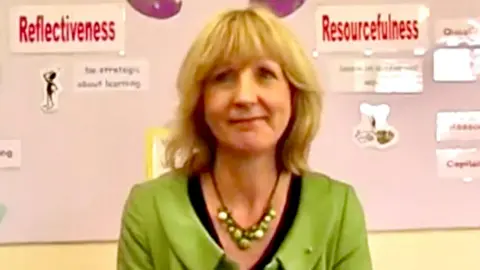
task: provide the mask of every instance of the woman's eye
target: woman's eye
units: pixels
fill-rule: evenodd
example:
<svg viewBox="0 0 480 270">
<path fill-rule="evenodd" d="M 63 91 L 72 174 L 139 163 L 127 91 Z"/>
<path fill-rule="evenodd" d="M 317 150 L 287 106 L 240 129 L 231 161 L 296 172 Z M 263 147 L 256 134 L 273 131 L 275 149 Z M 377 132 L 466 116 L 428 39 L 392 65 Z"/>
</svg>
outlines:
<svg viewBox="0 0 480 270">
<path fill-rule="evenodd" d="M 258 69 L 258 74 L 260 78 L 265 79 L 272 79 L 276 78 L 276 73 L 267 68 L 265 68 L 263 67 Z"/>
<path fill-rule="evenodd" d="M 219 83 L 227 82 L 232 80 L 234 76 L 233 72 L 229 71 L 225 71 L 217 74 L 213 77 L 214 82 Z"/>
</svg>

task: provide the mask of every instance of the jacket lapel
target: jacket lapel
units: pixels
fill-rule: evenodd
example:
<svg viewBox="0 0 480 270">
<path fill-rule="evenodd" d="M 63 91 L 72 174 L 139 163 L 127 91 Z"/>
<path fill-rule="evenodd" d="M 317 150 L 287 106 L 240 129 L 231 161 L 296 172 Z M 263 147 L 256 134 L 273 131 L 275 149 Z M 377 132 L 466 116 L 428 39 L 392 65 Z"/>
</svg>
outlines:
<svg viewBox="0 0 480 270">
<path fill-rule="evenodd" d="M 217 269 L 224 256 L 222 251 L 204 228 L 201 222 L 196 215 L 195 211 L 191 205 L 188 195 L 187 188 L 187 183 L 188 179 L 184 176 L 172 173 L 172 180 L 168 181 L 168 186 L 162 190 L 157 195 L 156 205 L 164 229 L 170 243 L 173 251 L 176 255 L 189 270 L 194 270 Z"/>
<path fill-rule="evenodd" d="M 329 196 L 332 196 L 329 191 L 329 182 L 325 180 L 325 175 L 309 174 L 302 175 L 302 188 L 299 209 L 293 225 L 285 240 L 282 244 L 276 257 L 280 262 L 282 269 L 289 270 L 294 270 L 303 269 L 308 270 L 314 268 L 324 254 L 334 223 L 331 222 L 332 200 Z"/>
</svg>

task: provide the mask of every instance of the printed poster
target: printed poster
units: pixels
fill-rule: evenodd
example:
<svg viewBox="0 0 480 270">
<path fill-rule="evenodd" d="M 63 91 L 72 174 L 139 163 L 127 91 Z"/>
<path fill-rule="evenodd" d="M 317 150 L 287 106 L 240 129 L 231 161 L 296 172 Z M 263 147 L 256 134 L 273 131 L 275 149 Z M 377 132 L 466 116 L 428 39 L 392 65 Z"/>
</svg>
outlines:
<svg viewBox="0 0 480 270">
<path fill-rule="evenodd" d="M 149 85 L 150 79 L 149 62 L 145 59 L 131 59 L 124 58 L 120 59 L 115 59 L 98 61 L 77 61 L 74 65 L 73 73 L 74 81 L 73 90 L 85 92 L 99 91 L 142 91 L 147 90 L 151 87 Z"/>
</svg>

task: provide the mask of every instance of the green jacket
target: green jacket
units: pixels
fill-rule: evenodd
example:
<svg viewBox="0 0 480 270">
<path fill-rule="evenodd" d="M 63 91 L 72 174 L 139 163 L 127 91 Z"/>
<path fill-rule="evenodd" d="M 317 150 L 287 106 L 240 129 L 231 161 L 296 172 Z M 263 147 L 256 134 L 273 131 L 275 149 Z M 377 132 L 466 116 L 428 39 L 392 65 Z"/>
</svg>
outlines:
<svg viewBox="0 0 480 270">
<path fill-rule="evenodd" d="M 187 191 L 187 177 L 178 173 L 167 173 L 154 180 L 135 185 L 130 192 L 123 214 L 117 257 L 117 270 L 208 270 L 237 269 L 236 264 L 230 261 L 204 228 L 190 203 Z M 293 225 L 275 257 L 266 269 L 275 270 L 371 270 L 372 268 L 362 207 L 352 187 L 346 184 L 317 173 L 307 173 L 302 178 L 302 188 L 299 209 Z"/>
</svg>

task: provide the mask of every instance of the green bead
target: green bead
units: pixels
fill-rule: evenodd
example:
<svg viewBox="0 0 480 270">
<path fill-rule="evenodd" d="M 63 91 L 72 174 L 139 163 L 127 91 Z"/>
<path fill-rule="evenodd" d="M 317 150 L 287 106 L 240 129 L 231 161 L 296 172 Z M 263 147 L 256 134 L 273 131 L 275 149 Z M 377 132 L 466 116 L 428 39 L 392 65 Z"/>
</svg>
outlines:
<svg viewBox="0 0 480 270">
<path fill-rule="evenodd" d="M 255 231 L 254 235 L 256 239 L 261 239 L 265 234 L 265 232 L 263 230 L 259 229 Z"/>
<path fill-rule="evenodd" d="M 227 219 L 228 217 L 228 213 L 224 211 L 220 211 L 217 216 L 218 219 L 222 221 L 228 220 Z"/>
<path fill-rule="evenodd" d="M 233 233 L 233 237 L 236 239 L 238 239 L 242 238 L 243 234 L 241 230 L 237 228 Z"/>
<path fill-rule="evenodd" d="M 241 238 L 238 242 L 238 245 L 240 249 L 244 250 L 249 248 L 251 243 L 250 240 L 249 240 L 245 238 Z"/>
<path fill-rule="evenodd" d="M 268 224 L 267 223 L 262 221 L 260 224 L 259 228 L 260 226 L 260 230 L 261 229 L 265 230 L 268 229 Z"/>
<path fill-rule="evenodd" d="M 228 230 L 230 233 L 234 232 L 235 228 L 236 227 L 230 226 L 228 226 Z"/>
</svg>

